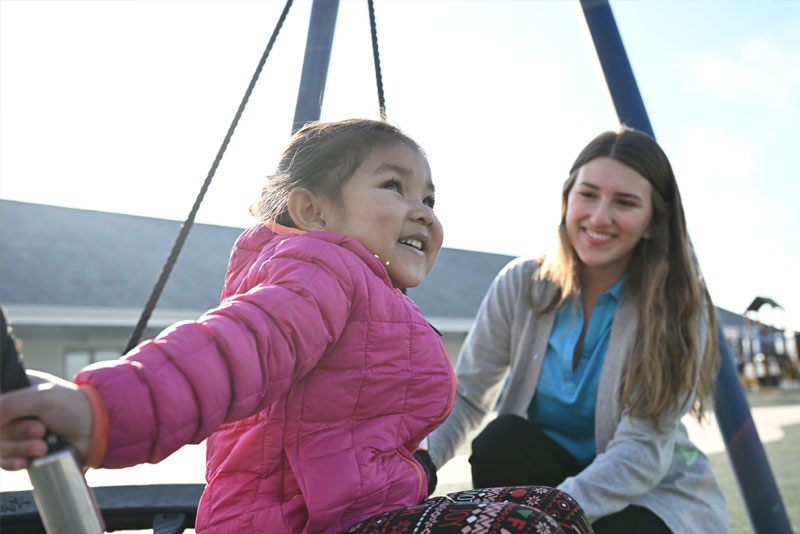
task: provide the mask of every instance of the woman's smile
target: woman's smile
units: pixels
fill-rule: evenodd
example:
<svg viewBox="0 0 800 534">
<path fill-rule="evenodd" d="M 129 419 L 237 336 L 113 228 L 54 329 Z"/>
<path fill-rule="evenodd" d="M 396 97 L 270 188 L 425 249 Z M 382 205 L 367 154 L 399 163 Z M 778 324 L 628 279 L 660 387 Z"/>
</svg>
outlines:
<svg viewBox="0 0 800 534">
<path fill-rule="evenodd" d="M 588 162 L 581 167 L 569 193 L 565 221 L 570 242 L 582 263 L 581 269 L 591 272 L 602 272 L 615 279 L 623 275 L 633 249 L 642 238 L 649 238 L 650 223 L 652 216 L 652 187 L 647 179 L 631 168 L 613 159 L 606 157 L 598 157 Z"/>
</svg>

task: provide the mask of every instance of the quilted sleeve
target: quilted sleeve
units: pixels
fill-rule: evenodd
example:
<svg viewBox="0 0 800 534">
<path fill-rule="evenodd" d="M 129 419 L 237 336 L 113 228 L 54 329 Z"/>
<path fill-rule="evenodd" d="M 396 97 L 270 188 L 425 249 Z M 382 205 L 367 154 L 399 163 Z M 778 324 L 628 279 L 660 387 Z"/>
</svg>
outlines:
<svg viewBox="0 0 800 534">
<path fill-rule="evenodd" d="M 288 390 L 292 383 L 307 373 L 340 335 L 347 320 L 355 289 L 348 264 L 356 257 L 334 245 L 319 242 L 295 243 L 308 240 L 291 240 L 286 246 L 279 247 L 270 259 L 254 267 L 260 280 L 250 291 L 227 299 L 195 321 L 179 323 L 167 329 L 156 338 L 140 345 L 118 361 L 100 363 L 82 370 L 75 378 L 76 384 L 89 384 L 100 392 L 109 415 L 108 448 L 101 467 L 123 467 L 145 462 L 158 462 L 185 444 L 200 442 L 216 430 L 220 424 L 238 420 L 258 412 Z"/>
</svg>

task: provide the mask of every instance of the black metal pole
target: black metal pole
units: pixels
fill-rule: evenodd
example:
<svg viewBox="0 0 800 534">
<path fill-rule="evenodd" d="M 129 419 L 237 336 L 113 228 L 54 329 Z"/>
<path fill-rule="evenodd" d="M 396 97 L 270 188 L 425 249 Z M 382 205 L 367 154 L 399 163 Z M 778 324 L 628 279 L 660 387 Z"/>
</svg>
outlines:
<svg viewBox="0 0 800 534">
<path fill-rule="evenodd" d="M 743 389 L 732 361 L 721 327 L 717 330 L 720 342 L 720 368 L 717 380 L 715 407 L 716 416 L 754 531 L 758 534 L 792 534 L 791 526 L 762 444 L 758 436 Z M 607 0 L 581 0 L 581 6 L 589 28 L 620 123 L 630 126 L 655 136 L 651 125 L 610 6 Z"/>
<path fill-rule="evenodd" d="M 319 120 L 327 75 L 339 3 L 339 0 L 313 0 L 306 45 L 304 61 L 292 129 L 293 134 L 306 123 L 312 121 Z"/>
</svg>

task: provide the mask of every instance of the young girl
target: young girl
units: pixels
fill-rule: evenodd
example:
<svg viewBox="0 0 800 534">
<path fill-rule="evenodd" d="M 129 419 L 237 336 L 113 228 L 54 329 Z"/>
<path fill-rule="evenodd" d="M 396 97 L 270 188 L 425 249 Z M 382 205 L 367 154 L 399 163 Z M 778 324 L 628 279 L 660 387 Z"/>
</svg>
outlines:
<svg viewBox="0 0 800 534">
<path fill-rule="evenodd" d="M 260 223 L 244 232 L 233 247 L 220 305 L 193 322 L 178 323 L 113 363 L 96 364 L 77 373 L 73 385 L 50 379 L 47 385 L 9 393 L 0 397 L 2 468 L 25 468 L 29 458 L 44 455 L 44 424 L 75 446 L 87 466 L 114 468 L 161 460 L 185 444 L 207 439 L 207 486 L 196 517 L 198 532 L 336 532 L 459 531 L 473 524 L 475 532 L 504 528 L 509 532 L 560 532 L 558 523 L 589 532 L 579 507 L 567 494 L 548 488 L 510 488 L 455 494 L 423 502 L 428 493 L 427 475 L 413 454 L 420 443 L 450 412 L 455 390 L 452 367 L 439 336 L 398 288 L 418 286 L 433 266 L 442 243 L 443 230 L 434 213 L 434 187 L 423 151 L 399 130 L 380 121 L 352 120 L 306 125 L 291 140 L 254 211 Z"/>
<path fill-rule="evenodd" d="M 545 484 L 564 490 L 579 500 L 597 533 L 637 532 L 656 533 L 725 533 L 728 529 L 724 499 L 706 458 L 689 439 L 680 418 L 689 411 L 701 417 L 714 379 L 717 345 L 714 307 L 693 261 L 679 191 L 668 158 L 653 139 L 640 131 L 625 128 L 596 136 L 579 154 L 564 185 L 558 251 L 541 259 L 521 258 L 506 266 L 490 287 L 461 351 L 457 367 L 458 391 L 451 417 L 430 437 L 430 455 L 435 466 L 443 465 L 464 438 L 494 405 L 507 371 L 511 377 L 500 404 L 500 415 L 473 440 L 471 462 L 474 485 Z"/>
</svg>

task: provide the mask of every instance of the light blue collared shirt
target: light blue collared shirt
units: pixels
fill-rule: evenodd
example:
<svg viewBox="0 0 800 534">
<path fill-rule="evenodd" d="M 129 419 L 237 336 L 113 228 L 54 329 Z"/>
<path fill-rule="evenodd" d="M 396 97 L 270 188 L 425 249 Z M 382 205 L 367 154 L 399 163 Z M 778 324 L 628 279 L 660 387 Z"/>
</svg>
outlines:
<svg viewBox="0 0 800 534">
<path fill-rule="evenodd" d="M 584 310 L 579 299 L 576 305 L 568 301 L 557 313 L 535 395 L 528 409 L 529 420 L 538 425 L 548 436 L 559 444 L 583 466 L 589 465 L 596 455 L 595 434 L 595 412 L 599 381 L 608 346 L 613 319 L 617 308 L 624 276 L 612 287 L 600 295 L 590 318 L 578 364 L 573 372 L 572 364 L 574 352 L 584 325 Z"/>
</svg>

